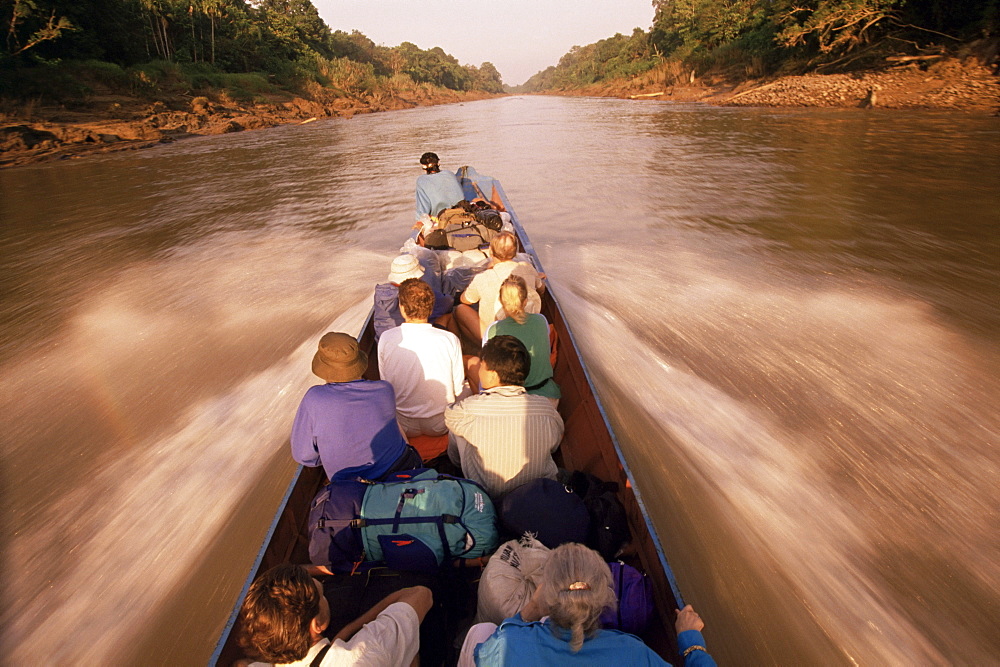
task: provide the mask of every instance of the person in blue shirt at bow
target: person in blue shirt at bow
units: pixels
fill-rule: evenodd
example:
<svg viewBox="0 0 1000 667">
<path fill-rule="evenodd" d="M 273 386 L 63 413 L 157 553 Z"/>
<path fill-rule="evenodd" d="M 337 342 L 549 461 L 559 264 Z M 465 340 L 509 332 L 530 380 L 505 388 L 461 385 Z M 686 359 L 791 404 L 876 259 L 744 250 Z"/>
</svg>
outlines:
<svg viewBox="0 0 1000 667">
<path fill-rule="evenodd" d="M 454 173 L 440 170 L 438 156 L 431 152 L 425 152 L 419 160 L 426 173 L 417 179 L 416 188 L 416 219 L 418 223 L 432 217 L 436 217 L 444 209 L 453 207 L 459 202 L 465 200 L 465 196 L 462 186 Z"/>
</svg>

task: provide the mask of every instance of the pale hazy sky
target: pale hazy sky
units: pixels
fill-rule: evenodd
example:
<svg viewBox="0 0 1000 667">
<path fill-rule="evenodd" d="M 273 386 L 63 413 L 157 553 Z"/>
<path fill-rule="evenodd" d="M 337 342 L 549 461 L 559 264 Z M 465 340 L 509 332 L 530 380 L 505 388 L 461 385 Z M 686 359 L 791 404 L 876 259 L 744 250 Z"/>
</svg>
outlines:
<svg viewBox="0 0 1000 667">
<path fill-rule="evenodd" d="M 505 84 L 518 85 L 538 71 L 555 64 L 574 45 L 582 46 L 612 36 L 616 33 L 630 34 L 636 26 L 648 31 L 654 12 L 651 0 L 459 0 L 312 0 L 321 16 L 332 30 L 358 30 L 380 45 L 395 46 L 407 40 L 424 49 L 439 46 L 464 64 L 480 65 L 484 61 L 492 62 L 500 72 Z"/>
</svg>

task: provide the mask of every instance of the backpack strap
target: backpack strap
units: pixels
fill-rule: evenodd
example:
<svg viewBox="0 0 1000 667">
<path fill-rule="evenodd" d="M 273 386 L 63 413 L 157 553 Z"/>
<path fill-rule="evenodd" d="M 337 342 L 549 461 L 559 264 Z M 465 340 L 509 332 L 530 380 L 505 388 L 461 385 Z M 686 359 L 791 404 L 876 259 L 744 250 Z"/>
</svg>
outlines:
<svg viewBox="0 0 1000 667">
<path fill-rule="evenodd" d="M 535 384 L 529 386 L 525 386 L 525 390 L 528 392 L 538 390 L 544 386 L 554 378 L 551 376 Z"/>
<path fill-rule="evenodd" d="M 311 662 L 309 667 L 320 667 L 324 658 L 326 654 L 332 646 L 332 642 L 330 642 L 320 650 Z"/>
</svg>

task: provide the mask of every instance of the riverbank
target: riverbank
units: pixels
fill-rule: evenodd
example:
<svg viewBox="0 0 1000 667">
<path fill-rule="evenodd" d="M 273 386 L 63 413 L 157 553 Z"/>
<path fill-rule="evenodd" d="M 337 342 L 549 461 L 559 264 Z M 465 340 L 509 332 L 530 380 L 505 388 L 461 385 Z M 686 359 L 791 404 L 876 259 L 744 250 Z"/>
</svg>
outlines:
<svg viewBox="0 0 1000 667">
<path fill-rule="evenodd" d="M 285 93 L 258 94 L 252 102 L 242 101 L 221 90 L 198 96 L 183 93 L 152 100 L 100 89 L 83 100 L 58 105 L 8 104 L 0 112 L 0 169 L 100 153 L 143 149 L 190 137 L 237 132 L 330 118 L 349 118 L 357 114 L 478 100 L 498 96 L 481 91 L 463 92 L 427 85 L 416 85 L 369 95 L 327 97 L 320 101 Z M 544 94 L 696 102 L 724 106 L 820 107 L 944 110 L 1000 116 L 1000 81 L 995 47 L 992 52 L 981 50 L 953 56 L 895 57 L 878 69 L 835 74 L 812 74 L 732 81 L 724 75 L 695 76 L 667 65 L 627 81 L 619 80 L 571 90 L 548 91 Z"/>
<path fill-rule="evenodd" d="M 201 96 L 179 95 L 163 97 L 155 101 L 101 91 L 75 104 L 37 106 L 30 103 L 12 106 L 0 113 L 0 168 L 19 166 L 57 159 L 70 159 L 101 153 L 143 149 L 191 137 L 259 129 L 331 118 L 348 119 L 357 114 L 478 100 L 497 96 L 481 91 L 464 92 L 424 85 L 415 85 L 409 89 L 367 96 L 335 97 L 322 102 L 289 94 L 271 94 L 253 103 L 241 103 L 222 90 Z"/>
<path fill-rule="evenodd" d="M 680 76 L 675 68 L 663 67 L 627 81 L 615 81 L 570 91 L 551 92 L 547 94 L 616 97 L 640 100 L 655 99 L 679 102 L 698 102 L 726 106 L 818 107 L 948 110 L 991 115 L 1000 115 L 1000 79 L 997 75 L 997 53 L 979 53 L 960 56 L 895 57 L 887 59 L 881 68 L 837 74 L 809 74 L 768 78 L 755 78 L 734 82 L 726 75 Z"/>
</svg>

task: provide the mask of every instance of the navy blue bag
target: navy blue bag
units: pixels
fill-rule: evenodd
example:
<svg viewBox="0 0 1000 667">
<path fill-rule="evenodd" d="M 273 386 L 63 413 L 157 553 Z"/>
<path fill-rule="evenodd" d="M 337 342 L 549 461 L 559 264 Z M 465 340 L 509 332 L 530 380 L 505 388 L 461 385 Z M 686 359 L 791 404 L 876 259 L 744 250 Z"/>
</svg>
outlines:
<svg viewBox="0 0 1000 667">
<path fill-rule="evenodd" d="M 599 619 L 603 628 L 616 629 L 633 634 L 639 635 L 648 629 L 652 620 L 654 610 L 652 586 L 647 576 L 633 567 L 619 561 L 609 563 L 618 604 L 616 610 L 606 610 Z"/>
<path fill-rule="evenodd" d="M 502 526 L 514 537 L 519 537 L 526 532 L 532 533 L 542 544 L 551 549 L 568 542 L 585 543 L 590 530 L 590 517 L 583 500 L 568 487 L 555 480 L 540 478 L 526 483 L 509 492 L 502 500 L 500 510 Z"/>
</svg>

